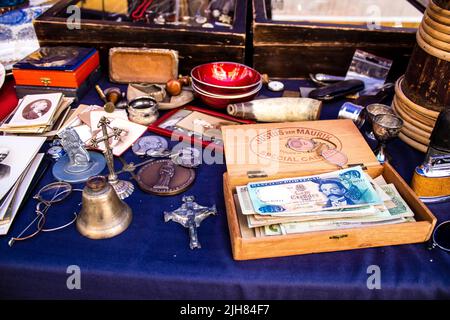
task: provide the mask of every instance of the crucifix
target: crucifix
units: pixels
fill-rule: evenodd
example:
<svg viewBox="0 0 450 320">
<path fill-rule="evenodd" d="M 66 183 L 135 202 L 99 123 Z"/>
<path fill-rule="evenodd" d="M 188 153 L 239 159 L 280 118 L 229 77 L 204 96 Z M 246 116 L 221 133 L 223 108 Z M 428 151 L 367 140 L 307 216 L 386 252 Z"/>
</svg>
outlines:
<svg viewBox="0 0 450 320">
<path fill-rule="evenodd" d="M 195 198 L 194 196 L 184 196 L 182 199 L 184 203 L 183 203 L 181 207 L 173 211 L 168 212 L 164 212 L 164 219 L 166 223 L 171 220 L 180 224 L 184 227 L 189 229 L 190 247 L 191 249 L 198 248 L 202 248 L 198 240 L 197 229 L 200 225 L 202 221 L 211 215 L 215 215 L 217 212 L 215 205 L 208 207 L 200 205 L 194 202 Z"/>
<path fill-rule="evenodd" d="M 109 170 L 108 181 L 112 186 L 121 200 L 131 195 L 134 190 L 134 186 L 131 182 L 123 180 L 119 180 L 114 168 L 114 159 L 112 149 L 110 145 L 109 140 L 111 138 L 118 140 L 122 134 L 125 130 L 118 128 L 113 128 L 109 127 L 110 121 L 107 117 L 102 117 L 99 122 L 97 127 L 102 129 L 103 136 L 99 138 L 92 138 L 90 143 L 94 148 L 98 148 L 99 144 L 103 142 L 105 146 L 105 150 L 103 151 L 106 161 Z M 113 131 L 110 133 L 108 133 L 108 128 Z"/>
</svg>

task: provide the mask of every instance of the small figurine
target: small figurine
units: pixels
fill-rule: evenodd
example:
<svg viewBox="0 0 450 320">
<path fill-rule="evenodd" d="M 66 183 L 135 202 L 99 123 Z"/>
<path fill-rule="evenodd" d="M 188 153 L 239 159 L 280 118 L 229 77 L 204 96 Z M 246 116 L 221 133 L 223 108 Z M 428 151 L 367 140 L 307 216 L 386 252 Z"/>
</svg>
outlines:
<svg viewBox="0 0 450 320">
<path fill-rule="evenodd" d="M 81 168 L 72 171 L 79 171 L 89 166 L 90 158 L 88 151 L 84 148 L 83 143 L 80 138 L 76 132 L 73 128 L 67 128 L 59 134 L 62 140 L 61 142 L 69 157 L 70 163 L 69 161 L 69 166 Z"/>
<path fill-rule="evenodd" d="M 202 206 L 194 202 L 195 198 L 194 196 L 184 196 L 182 199 L 184 203 L 183 203 L 181 207 L 173 211 L 169 212 L 164 212 L 164 219 L 166 223 L 171 220 L 180 224 L 186 228 L 189 228 L 190 244 L 190 249 L 198 248 L 202 248 L 198 240 L 197 232 L 197 228 L 200 227 L 201 222 L 209 216 L 211 215 L 215 215 L 217 212 L 215 205 L 208 207 Z"/>
<path fill-rule="evenodd" d="M 55 164 L 53 168 L 53 174 L 55 178 L 61 181 L 65 181 L 71 183 L 75 183 L 87 181 L 88 178 L 94 175 L 98 175 L 105 167 L 106 163 L 101 154 L 94 152 L 90 152 L 85 149 L 83 142 L 73 128 L 69 127 L 60 132 L 61 144 L 66 154 L 67 155 L 61 156 L 63 153 L 59 149 L 60 156 L 53 158 L 60 158 Z M 49 154 L 55 153 L 55 148 L 61 148 L 58 146 L 52 146 Z"/>
<path fill-rule="evenodd" d="M 175 165 L 172 161 L 168 161 L 162 166 L 161 167 L 159 173 L 160 177 L 157 183 L 154 187 L 155 189 L 168 190 L 169 190 L 169 184 L 175 173 Z"/>
</svg>

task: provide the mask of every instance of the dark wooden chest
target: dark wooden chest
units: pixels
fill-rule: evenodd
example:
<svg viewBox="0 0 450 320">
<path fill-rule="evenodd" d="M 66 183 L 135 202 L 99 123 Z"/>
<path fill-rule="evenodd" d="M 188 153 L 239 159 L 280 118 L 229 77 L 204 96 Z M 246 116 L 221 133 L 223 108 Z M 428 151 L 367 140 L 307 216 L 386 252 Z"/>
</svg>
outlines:
<svg viewBox="0 0 450 320">
<path fill-rule="evenodd" d="M 40 45 L 50 46 L 59 45 L 71 45 L 95 47 L 101 52 L 102 62 L 106 68 L 108 50 L 112 47 L 140 47 L 173 49 L 179 52 L 180 64 L 180 72 L 186 74 L 196 65 L 212 61 L 227 61 L 244 62 L 245 56 L 247 0 L 231 1 L 235 8 L 228 8 L 230 17 L 232 18 L 231 27 L 216 25 L 217 19 L 207 21 L 213 24 L 214 28 L 205 28 L 200 24 L 187 26 L 183 24 L 167 24 L 161 25 L 151 22 L 143 20 L 136 21 L 131 18 L 131 0 L 62 0 L 33 22 Z M 76 9 L 80 9 L 81 18 L 79 28 L 73 28 Z M 151 14 L 152 9 L 151 5 L 145 14 Z M 89 1 L 93 4 L 89 7 L 85 6 Z M 146 1 L 133 1 L 138 4 Z M 179 21 L 182 21 L 183 16 L 179 16 Z M 184 0 L 185 4 L 192 0 Z M 71 27 L 67 23 L 72 23 Z"/>
<path fill-rule="evenodd" d="M 272 20 L 272 5 L 283 5 L 284 0 L 253 0 L 254 19 L 252 28 L 253 32 L 253 66 L 261 72 L 277 78 L 302 78 L 307 77 L 309 73 L 326 73 L 336 75 L 345 75 L 356 49 L 360 49 L 376 55 L 394 60 L 390 77 L 394 79 L 405 72 L 415 42 L 415 34 L 417 29 L 413 27 L 386 27 L 382 25 L 369 24 L 350 24 L 323 22 L 291 21 Z M 424 8 L 414 1 L 412 10 L 417 10 L 419 16 Z"/>
</svg>

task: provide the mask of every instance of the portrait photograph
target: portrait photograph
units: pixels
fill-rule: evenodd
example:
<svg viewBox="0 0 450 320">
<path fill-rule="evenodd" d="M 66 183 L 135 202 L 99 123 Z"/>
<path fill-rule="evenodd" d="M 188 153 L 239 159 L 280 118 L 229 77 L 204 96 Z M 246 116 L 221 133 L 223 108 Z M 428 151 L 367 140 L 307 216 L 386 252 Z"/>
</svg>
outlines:
<svg viewBox="0 0 450 320">
<path fill-rule="evenodd" d="M 47 99 L 40 99 L 35 101 L 31 102 L 24 108 L 22 112 L 22 116 L 24 119 L 31 120 L 37 119 L 45 115 L 50 109 L 52 105 L 51 101 Z"/>
<path fill-rule="evenodd" d="M 324 206 L 325 208 L 336 207 L 341 207 L 353 205 L 355 204 L 353 200 L 348 195 L 349 191 L 347 187 L 339 180 L 326 179 L 324 180 L 320 180 L 318 187 L 320 192 L 327 197 L 327 201 Z"/>
<path fill-rule="evenodd" d="M 54 93 L 50 94 L 44 94 L 28 95 L 23 98 L 14 114 L 10 120 L 6 125 L 8 127 L 23 127 L 44 126 L 49 124 L 53 119 L 63 99 L 62 93 Z"/>
</svg>

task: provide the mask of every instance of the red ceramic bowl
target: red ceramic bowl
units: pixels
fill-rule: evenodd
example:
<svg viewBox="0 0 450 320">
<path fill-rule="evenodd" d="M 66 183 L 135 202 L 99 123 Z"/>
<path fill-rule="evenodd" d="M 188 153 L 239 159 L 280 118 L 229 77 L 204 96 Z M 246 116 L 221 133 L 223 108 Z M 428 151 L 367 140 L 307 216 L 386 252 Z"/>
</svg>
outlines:
<svg viewBox="0 0 450 320">
<path fill-rule="evenodd" d="M 199 88 L 210 93 L 220 95 L 225 94 L 244 94 L 254 90 L 261 82 L 261 75 L 255 70 L 242 64 L 231 62 L 215 62 L 213 63 L 203 64 L 192 69 L 191 76 L 193 83 Z"/>
<path fill-rule="evenodd" d="M 198 87 L 193 83 L 192 82 L 191 88 L 196 92 L 210 97 L 217 98 L 224 98 L 222 99 L 229 98 L 227 99 L 241 98 L 249 96 L 259 92 L 260 91 L 262 87 L 262 83 L 260 83 L 257 87 L 250 91 L 244 93 L 240 93 L 236 94 L 237 93 L 231 94 L 217 94 L 213 93 L 203 90 Z"/>
<path fill-rule="evenodd" d="M 220 88 L 214 87 L 210 85 L 206 85 L 192 78 L 192 84 L 196 85 L 197 87 L 198 88 L 204 91 L 214 95 L 238 95 L 245 94 L 254 90 L 260 85 L 261 85 L 261 82 L 258 82 L 253 85 L 248 87 L 249 88 Z"/>
<path fill-rule="evenodd" d="M 261 87 L 257 88 L 257 89 L 250 92 L 249 93 L 236 96 L 230 96 L 222 95 L 224 96 L 210 95 L 203 92 L 205 91 L 199 91 L 194 85 L 192 86 L 194 93 L 194 95 L 207 105 L 213 108 L 220 109 L 224 109 L 230 104 L 249 101 L 253 99 L 258 93 Z"/>
</svg>

